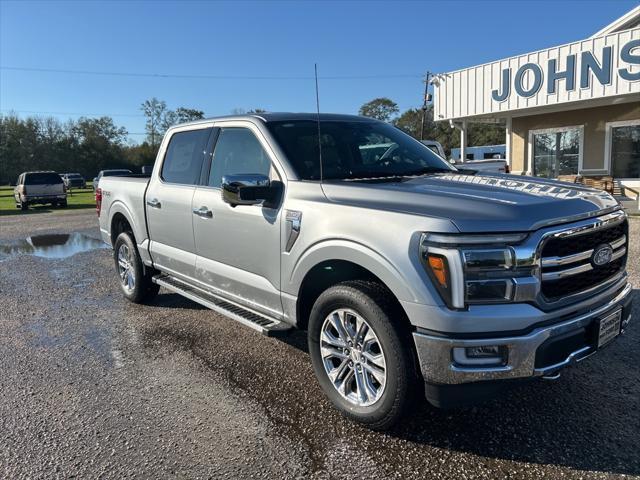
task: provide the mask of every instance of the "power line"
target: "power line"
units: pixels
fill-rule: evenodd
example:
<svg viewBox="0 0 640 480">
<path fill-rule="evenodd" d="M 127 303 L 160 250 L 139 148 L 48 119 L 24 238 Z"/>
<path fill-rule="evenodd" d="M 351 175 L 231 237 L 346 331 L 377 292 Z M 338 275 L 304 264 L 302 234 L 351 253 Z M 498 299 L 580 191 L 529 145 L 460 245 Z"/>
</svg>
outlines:
<svg viewBox="0 0 640 480">
<path fill-rule="evenodd" d="M 164 78 L 199 79 L 236 80 L 313 80 L 314 76 L 277 76 L 255 75 L 226 75 L 204 74 L 179 74 L 157 73 L 102 71 L 61 69 L 51 68 L 21 67 L 11 66 L 0 66 L 1 71 L 2 70 L 34 72 L 89 75 L 141 77 Z M 351 80 L 374 79 L 409 78 L 421 78 L 423 75 L 411 74 L 372 74 L 370 75 L 346 75 L 324 76 L 319 78 L 325 80 Z"/>
<path fill-rule="evenodd" d="M 116 117 L 120 116 L 135 117 L 144 117 L 144 114 L 124 113 L 96 113 L 70 112 L 48 111 L 19 110 L 13 109 L 2 109 L 0 111 L 7 112 L 27 113 L 36 114 L 63 115 L 95 116 L 107 116 Z"/>
</svg>

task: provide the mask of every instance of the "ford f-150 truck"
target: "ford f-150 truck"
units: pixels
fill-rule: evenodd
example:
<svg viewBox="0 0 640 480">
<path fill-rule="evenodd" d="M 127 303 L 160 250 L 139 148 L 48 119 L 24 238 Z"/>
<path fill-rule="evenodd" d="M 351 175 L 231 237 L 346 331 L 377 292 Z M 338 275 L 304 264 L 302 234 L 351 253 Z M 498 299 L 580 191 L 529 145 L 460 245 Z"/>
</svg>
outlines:
<svg viewBox="0 0 640 480">
<path fill-rule="evenodd" d="M 102 177 L 96 193 L 101 235 L 114 248 L 114 265 L 121 290 L 131 302 L 148 302 L 162 286 L 268 335 L 277 335 L 296 327 L 307 331 L 310 356 L 321 389 L 343 414 L 374 429 L 390 428 L 407 411 L 413 396 L 421 394 L 438 407 L 462 405 L 499 392 L 521 379 L 557 378 L 562 369 L 596 353 L 622 333 L 631 320 L 631 287 L 627 281 L 628 224 L 625 212 L 609 194 L 580 186 L 531 177 L 461 172 L 413 138 L 383 122 L 354 116 L 273 113 L 215 118 L 169 128 L 163 140 L 151 177 Z"/>
</svg>

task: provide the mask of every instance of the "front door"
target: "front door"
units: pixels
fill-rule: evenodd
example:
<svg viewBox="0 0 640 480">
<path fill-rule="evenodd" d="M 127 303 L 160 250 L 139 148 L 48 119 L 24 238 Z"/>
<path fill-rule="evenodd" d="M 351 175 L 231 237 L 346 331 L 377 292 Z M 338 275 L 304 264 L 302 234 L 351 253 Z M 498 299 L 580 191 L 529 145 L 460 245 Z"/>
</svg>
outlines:
<svg viewBox="0 0 640 480">
<path fill-rule="evenodd" d="M 533 173 L 536 176 L 548 178 L 556 178 L 560 175 L 578 175 L 582 150 L 582 129 L 579 127 L 562 128 L 538 131 L 532 131 L 532 138 Z"/>
<path fill-rule="evenodd" d="M 145 196 L 147 220 L 150 239 L 150 252 L 155 266 L 163 270 L 184 278 L 193 279 L 195 275 L 195 261 L 196 253 L 193 233 L 192 202 L 196 186 L 200 179 L 206 145 L 211 131 L 210 127 L 196 130 L 176 131 L 169 140 L 159 174 L 151 180 Z"/>
<path fill-rule="evenodd" d="M 265 149 L 259 137 L 259 132 L 248 125 L 244 127 L 221 128 L 214 150 L 207 185 L 196 188 L 193 201 L 193 226 L 197 254 L 196 263 L 196 276 L 198 280 L 214 291 L 247 306 L 274 316 L 282 315 L 282 306 L 280 296 L 280 208 L 268 208 L 258 205 L 232 207 L 221 199 L 221 180 L 223 175 L 247 173 L 269 175 L 272 180 L 280 178 L 273 167 L 272 159 Z"/>
</svg>

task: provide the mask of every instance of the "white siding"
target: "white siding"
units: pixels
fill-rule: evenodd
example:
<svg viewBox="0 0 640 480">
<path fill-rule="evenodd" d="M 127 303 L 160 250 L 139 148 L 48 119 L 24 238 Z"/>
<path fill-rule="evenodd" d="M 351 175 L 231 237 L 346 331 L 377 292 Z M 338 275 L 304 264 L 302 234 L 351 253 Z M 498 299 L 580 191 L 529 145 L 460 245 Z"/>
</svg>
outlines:
<svg viewBox="0 0 640 480">
<path fill-rule="evenodd" d="M 502 112 L 510 112 L 527 108 L 548 106 L 577 101 L 624 95 L 637 95 L 640 102 L 640 81 L 629 82 L 619 77 L 618 68 L 629 68 L 634 73 L 640 71 L 640 66 L 634 65 L 630 66 L 620 60 L 620 50 L 628 41 L 640 39 L 640 27 L 534 52 L 436 76 L 434 83 L 435 98 L 434 105 L 435 120 L 459 119 L 483 115 L 498 116 Z M 606 46 L 612 46 L 612 60 L 611 83 L 603 86 L 592 73 L 590 86 L 584 89 L 580 88 L 581 53 L 589 50 L 600 63 L 602 59 L 602 48 Z M 514 78 L 519 67 L 527 63 L 539 64 L 543 72 L 542 86 L 535 95 L 525 98 L 517 94 L 513 86 Z M 557 59 L 557 72 L 565 71 L 567 67 L 567 57 L 571 54 L 576 54 L 575 73 L 575 88 L 567 92 L 565 79 L 557 80 L 555 94 L 547 94 L 547 64 L 549 59 Z M 492 91 L 496 89 L 502 91 L 502 70 L 511 67 L 511 93 L 505 101 L 497 102 L 492 97 Z M 524 86 L 530 86 L 533 77 L 530 73 L 524 76 Z M 634 49 L 633 54 L 640 54 L 640 49 Z"/>
</svg>

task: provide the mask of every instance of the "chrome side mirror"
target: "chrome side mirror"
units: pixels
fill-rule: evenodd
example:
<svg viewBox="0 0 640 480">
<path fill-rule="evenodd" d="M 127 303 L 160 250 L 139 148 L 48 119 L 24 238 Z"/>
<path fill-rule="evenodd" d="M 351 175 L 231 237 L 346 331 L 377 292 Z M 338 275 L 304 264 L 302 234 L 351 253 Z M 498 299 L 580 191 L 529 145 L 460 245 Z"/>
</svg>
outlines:
<svg viewBox="0 0 640 480">
<path fill-rule="evenodd" d="M 272 200 L 273 194 L 273 190 L 270 180 L 266 175 L 258 174 L 232 174 L 222 176 L 222 197 L 224 201 L 232 206 L 243 205 L 254 205 Z"/>
</svg>

